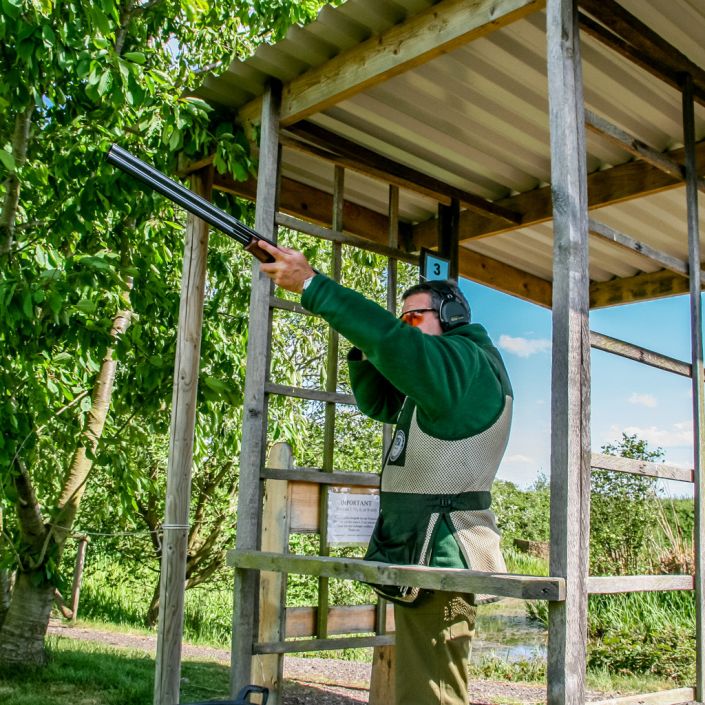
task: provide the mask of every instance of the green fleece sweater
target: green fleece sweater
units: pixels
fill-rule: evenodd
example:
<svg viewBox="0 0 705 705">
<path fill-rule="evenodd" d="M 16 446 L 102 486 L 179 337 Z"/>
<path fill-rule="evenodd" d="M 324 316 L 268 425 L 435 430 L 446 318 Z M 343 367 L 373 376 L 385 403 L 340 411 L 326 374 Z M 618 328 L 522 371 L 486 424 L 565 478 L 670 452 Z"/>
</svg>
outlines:
<svg viewBox="0 0 705 705">
<path fill-rule="evenodd" d="M 501 413 L 506 395 L 512 396 L 511 386 L 499 353 L 490 340 L 484 328 L 477 324 L 464 325 L 438 336 L 429 335 L 404 323 L 375 303 L 319 273 L 303 293 L 302 305 L 325 320 L 364 354 L 365 359 L 354 349 L 349 356 L 350 379 L 360 410 L 370 417 L 388 423 L 396 422 L 406 396 L 416 401 L 418 422 L 423 431 L 439 438 L 452 440 L 473 435 L 489 427 Z"/>
</svg>

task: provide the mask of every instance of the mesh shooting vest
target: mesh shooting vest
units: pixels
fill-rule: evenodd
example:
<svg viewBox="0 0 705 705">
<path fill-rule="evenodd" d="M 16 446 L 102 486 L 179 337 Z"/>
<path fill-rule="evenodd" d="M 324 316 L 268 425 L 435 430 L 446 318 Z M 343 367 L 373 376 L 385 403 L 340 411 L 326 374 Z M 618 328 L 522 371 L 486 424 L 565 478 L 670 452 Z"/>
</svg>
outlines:
<svg viewBox="0 0 705 705">
<path fill-rule="evenodd" d="M 472 436 L 455 440 L 444 440 L 425 433 L 418 425 L 415 402 L 407 398 L 400 415 L 382 473 L 380 515 L 366 555 L 366 559 L 396 564 L 429 565 L 439 521 L 447 520 L 469 569 L 487 572 L 507 572 L 499 547 L 500 536 L 491 509 L 491 487 L 508 441 L 511 422 L 513 399 L 505 395 L 505 404 L 500 414 L 488 428 Z M 420 594 L 419 588 L 375 585 L 375 589 L 383 596 L 398 602 L 413 603 Z M 495 599 L 487 595 L 475 595 L 475 604 Z"/>
</svg>

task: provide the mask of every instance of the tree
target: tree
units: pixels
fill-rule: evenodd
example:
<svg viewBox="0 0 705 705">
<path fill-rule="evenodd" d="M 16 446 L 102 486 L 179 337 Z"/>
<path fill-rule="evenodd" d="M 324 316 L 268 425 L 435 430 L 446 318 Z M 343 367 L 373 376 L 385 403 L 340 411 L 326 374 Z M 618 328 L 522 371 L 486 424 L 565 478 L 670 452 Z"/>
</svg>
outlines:
<svg viewBox="0 0 705 705">
<path fill-rule="evenodd" d="M 0 661 L 42 664 L 45 658 L 43 641 L 63 550 L 92 477 L 108 464 L 104 435 L 129 437 L 159 430 L 170 395 L 182 217 L 151 194 L 143 194 L 104 163 L 103 152 L 115 140 L 136 150 L 164 170 L 173 172 L 178 156 L 192 158 L 215 152 L 214 167 L 245 179 L 253 170 L 246 139 L 203 102 L 183 96 L 197 83 L 204 68 L 221 66 L 256 42 L 263 18 L 253 22 L 248 2 L 205 3 L 201 0 L 103 0 L 99 3 L 3 0 L 0 17 L 0 178 L 3 209 L 0 221 L 0 440 L 2 536 L 0 566 L 18 576 L 0 631 Z M 227 374 L 242 363 L 242 346 L 213 346 L 210 359 L 206 343 L 203 388 L 214 397 L 233 403 L 240 391 Z M 257 10 L 278 19 L 301 13 L 309 18 L 319 2 L 257 2 Z M 232 270 L 244 270 L 247 257 L 240 254 L 235 268 L 214 268 L 209 285 L 219 303 L 227 299 Z M 228 336 L 227 318 L 214 319 L 209 336 L 224 341 Z M 0 587 L 7 596 L 8 572 L 0 573 Z M 231 300 L 243 296 L 248 284 L 241 283 Z M 214 249 L 232 252 L 214 237 Z M 117 414 L 108 416 L 111 403 Z"/>
<path fill-rule="evenodd" d="M 633 574 L 639 572 L 643 561 L 643 549 L 656 513 L 653 503 L 658 501 L 655 495 L 655 478 L 625 473 L 600 470 L 593 470 L 592 477 L 590 555 L 590 570 L 592 574 Z M 653 462 L 663 458 L 664 452 L 661 448 L 650 450 L 647 442 L 624 432 L 619 442 L 603 446 L 602 451 L 606 454 Z"/>
</svg>

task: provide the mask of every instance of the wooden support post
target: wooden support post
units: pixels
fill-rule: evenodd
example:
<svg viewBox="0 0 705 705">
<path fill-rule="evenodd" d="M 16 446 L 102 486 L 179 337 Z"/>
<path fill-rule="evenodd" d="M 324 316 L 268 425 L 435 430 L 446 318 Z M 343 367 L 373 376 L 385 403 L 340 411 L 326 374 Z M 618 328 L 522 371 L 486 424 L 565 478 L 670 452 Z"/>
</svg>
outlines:
<svg viewBox="0 0 705 705">
<path fill-rule="evenodd" d="M 551 525 L 550 575 L 566 579 L 565 601 L 549 603 L 548 680 L 547 705 L 580 705 L 584 702 L 587 628 L 587 570 L 589 525 L 590 449 L 589 417 L 590 409 L 590 364 L 587 196 L 584 108 L 576 0 L 547 0 L 547 41 L 554 242 L 553 287 L 553 336 L 551 456 Z"/>
<path fill-rule="evenodd" d="M 686 75 L 683 81 L 683 116 L 684 132 L 688 236 L 689 252 L 689 278 L 691 317 L 692 385 L 694 440 L 694 483 L 695 523 L 694 534 L 696 615 L 696 679 L 695 690 L 697 702 L 705 702 L 705 592 L 703 584 L 705 561 L 703 554 L 705 547 L 705 519 L 703 515 L 702 501 L 705 488 L 705 475 L 703 464 L 705 457 L 705 395 L 703 387 L 703 376 L 704 372 L 703 353 L 700 242 L 698 208 L 698 177 L 695 148 L 694 103 L 692 76 Z"/>
<path fill-rule="evenodd" d="M 330 400 L 325 407 L 324 436 L 322 466 L 323 472 L 331 472 L 334 467 L 336 403 Z M 335 393 L 337 389 L 338 373 L 339 334 L 329 327 L 326 363 L 326 392 Z M 332 230 L 336 232 L 343 232 L 344 181 L 345 173 L 344 168 L 336 165 L 334 173 L 334 190 Z M 328 637 L 329 579 L 321 576 L 318 587 L 317 635 L 320 639 Z M 328 488 L 322 485 L 320 493 L 320 525 L 319 529 L 320 545 L 319 555 L 329 556 L 328 537 Z M 333 241 L 331 255 L 331 276 L 336 281 L 340 281 L 342 272 L 342 245 Z"/>
<path fill-rule="evenodd" d="M 190 498 L 194 435 L 208 244 L 208 224 L 189 214 L 186 233 L 173 390 L 165 518 L 163 526 L 159 614 L 154 696 L 154 705 L 172 705 L 179 702 L 182 633 Z M 204 198 L 210 198 L 212 182 L 212 168 L 191 175 L 191 188 Z"/>
<path fill-rule="evenodd" d="M 396 654 L 395 645 L 374 646 L 369 696 L 369 705 L 384 705 L 395 702 L 395 674 Z M 396 249 L 398 245 L 399 229 L 399 187 L 390 184 L 389 191 L 389 247 Z M 387 270 L 387 308 L 391 313 L 396 313 L 397 286 L 397 260 L 389 258 Z M 386 634 L 388 629 L 387 620 L 387 601 L 379 596 L 376 612 L 376 633 L 381 634 Z M 383 437 L 383 455 L 385 455 L 391 443 L 393 428 L 392 424 L 384 424 Z"/>
<path fill-rule="evenodd" d="M 459 235 L 460 209 L 458 199 L 453 198 L 448 206 L 439 203 L 439 217 L 438 221 L 439 227 L 439 254 L 449 260 L 449 277 L 457 279 L 459 270 Z"/>
<path fill-rule="evenodd" d="M 76 622 L 83 574 L 87 547 L 89 540 L 87 536 L 82 536 L 79 540 L 76 561 L 73 578 L 71 598 L 71 620 L 74 624 Z"/>
<path fill-rule="evenodd" d="M 286 574 L 263 571 L 260 575 L 260 589 L 259 593 L 260 615 L 257 641 L 262 643 L 283 641 L 285 637 L 285 628 Z M 270 480 L 266 484 L 262 517 L 262 550 L 284 554 L 288 552 L 289 527 L 288 504 L 288 482 L 284 480 Z M 283 677 L 283 654 L 264 654 L 253 657 L 253 681 L 257 684 L 268 688 L 270 692 L 268 701 L 270 705 L 281 705 L 281 693 Z M 268 467 L 273 470 L 287 471 L 293 469 L 293 457 L 291 448 L 288 444 L 279 442 L 274 445 L 269 453 Z"/>
<path fill-rule="evenodd" d="M 260 271 L 258 262 L 253 260 L 252 283 L 249 314 L 249 331 L 247 351 L 247 368 L 244 398 L 244 414 L 240 460 L 240 479 L 238 499 L 237 549 L 258 549 L 260 541 L 260 513 L 262 501 L 260 473 L 263 468 L 266 448 L 267 402 L 265 387 L 268 378 L 270 357 L 271 320 L 270 297 L 273 289 L 270 280 Z M 262 235 L 276 241 L 275 221 L 279 175 L 280 151 L 278 139 L 281 84 L 274 83 L 267 87 L 263 100 L 255 227 Z M 231 663 L 231 696 L 235 696 L 240 689 L 252 681 L 252 651 L 257 620 L 257 576 L 255 572 L 236 570 L 235 577 Z"/>
</svg>

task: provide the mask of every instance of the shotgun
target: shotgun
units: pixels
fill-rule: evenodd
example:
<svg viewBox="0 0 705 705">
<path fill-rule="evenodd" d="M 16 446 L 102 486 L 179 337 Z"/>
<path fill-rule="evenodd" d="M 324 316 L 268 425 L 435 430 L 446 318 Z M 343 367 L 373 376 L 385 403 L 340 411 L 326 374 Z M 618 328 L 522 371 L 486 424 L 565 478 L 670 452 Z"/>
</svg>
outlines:
<svg viewBox="0 0 705 705">
<path fill-rule="evenodd" d="M 257 246 L 260 240 L 275 244 L 235 218 L 164 174 L 119 146 L 112 144 L 106 156 L 108 162 L 188 211 L 238 242 L 249 252 L 261 262 L 272 262 L 275 258 Z"/>
</svg>

